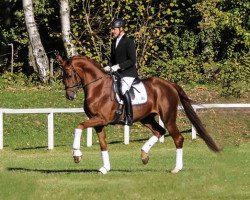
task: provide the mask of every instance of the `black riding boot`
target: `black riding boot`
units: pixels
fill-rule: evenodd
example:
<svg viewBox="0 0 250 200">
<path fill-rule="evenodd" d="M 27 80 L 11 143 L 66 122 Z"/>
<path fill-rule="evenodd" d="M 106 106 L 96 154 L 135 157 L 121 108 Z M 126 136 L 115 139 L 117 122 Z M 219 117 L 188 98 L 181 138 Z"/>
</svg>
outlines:
<svg viewBox="0 0 250 200">
<path fill-rule="evenodd" d="M 125 108 L 125 116 L 126 114 L 125 121 L 125 125 L 131 126 L 132 125 L 133 117 L 133 113 L 131 100 L 130 96 L 129 91 L 125 91 L 127 92 L 123 95 L 123 99 Z"/>
</svg>

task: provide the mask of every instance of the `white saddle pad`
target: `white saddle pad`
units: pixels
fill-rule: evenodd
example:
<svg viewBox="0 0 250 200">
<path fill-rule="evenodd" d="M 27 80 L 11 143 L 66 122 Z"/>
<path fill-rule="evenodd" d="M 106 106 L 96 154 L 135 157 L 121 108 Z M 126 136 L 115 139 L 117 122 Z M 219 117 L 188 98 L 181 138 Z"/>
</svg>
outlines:
<svg viewBox="0 0 250 200">
<path fill-rule="evenodd" d="M 145 87 L 143 83 L 141 82 L 139 82 L 139 83 L 132 86 L 134 93 L 135 97 L 133 99 L 131 96 L 132 105 L 142 104 L 147 102 L 147 95 Z M 123 101 L 121 100 L 117 94 L 116 93 L 116 98 L 119 104 L 123 104 Z"/>
</svg>

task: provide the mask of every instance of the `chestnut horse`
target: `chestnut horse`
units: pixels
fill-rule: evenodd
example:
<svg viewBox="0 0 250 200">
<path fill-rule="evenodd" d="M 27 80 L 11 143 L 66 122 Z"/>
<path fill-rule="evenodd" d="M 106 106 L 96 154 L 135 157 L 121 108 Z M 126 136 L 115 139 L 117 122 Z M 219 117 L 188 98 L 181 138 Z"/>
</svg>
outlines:
<svg viewBox="0 0 250 200">
<path fill-rule="evenodd" d="M 111 170 L 104 127 L 111 123 L 119 106 L 118 102 L 114 99 L 114 93 L 112 83 L 112 77 L 103 70 L 101 65 L 89 58 L 84 56 L 74 56 L 67 60 L 63 60 L 61 56 L 57 54 L 57 59 L 63 70 L 63 77 L 66 93 L 66 97 L 70 100 L 74 100 L 76 97 L 76 93 L 81 86 L 84 91 L 84 110 L 89 119 L 80 123 L 75 130 L 74 134 L 73 149 L 73 158 L 76 163 L 80 162 L 83 153 L 80 150 L 80 140 L 83 129 L 93 127 L 97 133 L 100 145 L 103 164 L 99 171 L 104 174 Z M 181 103 L 187 116 L 195 128 L 199 135 L 205 142 L 212 151 L 218 152 L 221 150 L 207 132 L 191 105 L 191 101 L 180 86 L 157 77 L 153 77 L 142 80 L 145 86 L 147 92 L 148 98 L 147 102 L 143 104 L 133 106 L 133 113 L 134 115 L 133 122 L 140 122 L 152 131 L 153 135 L 143 146 L 141 150 L 141 157 L 143 164 L 147 164 L 149 159 L 148 153 L 150 149 L 166 131 L 163 127 L 158 124 L 155 118 L 158 114 L 163 122 L 173 140 L 176 147 L 176 158 L 175 167 L 172 171 L 172 173 L 178 173 L 183 167 L 183 145 L 184 139 L 177 128 L 176 121 L 178 104 Z"/>
</svg>

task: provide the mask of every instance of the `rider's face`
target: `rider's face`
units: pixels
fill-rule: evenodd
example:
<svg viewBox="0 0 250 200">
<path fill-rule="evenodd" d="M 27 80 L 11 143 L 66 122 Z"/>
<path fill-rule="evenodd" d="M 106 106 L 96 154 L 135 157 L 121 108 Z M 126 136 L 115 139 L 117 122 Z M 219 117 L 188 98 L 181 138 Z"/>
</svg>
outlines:
<svg viewBox="0 0 250 200">
<path fill-rule="evenodd" d="M 122 31 L 121 28 L 113 28 L 111 31 L 113 35 L 114 38 L 120 37 L 119 36 Z"/>
</svg>

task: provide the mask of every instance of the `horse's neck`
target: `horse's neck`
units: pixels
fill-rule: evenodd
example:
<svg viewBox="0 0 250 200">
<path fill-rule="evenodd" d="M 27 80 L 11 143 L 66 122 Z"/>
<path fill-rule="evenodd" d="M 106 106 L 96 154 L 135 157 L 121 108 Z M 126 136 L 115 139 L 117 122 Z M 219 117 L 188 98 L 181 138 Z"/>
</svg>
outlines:
<svg viewBox="0 0 250 200">
<path fill-rule="evenodd" d="M 106 75 L 98 66 L 96 66 L 92 63 L 83 63 L 85 64 L 81 65 L 77 68 L 77 72 L 82 81 L 83 85 L 84 85 L 84 89 L 85 93 L 89 94 L 90 93 L 86 91 L 96 90 L 96 89 L 97 84 L 99 89 L 100 87 L 100 85 L 99 85 L 102 81 L 103 78 L 107 76 Z"/>
<path fill-rule="evenodd" d="M 103 71 L 100 68 L 100 67 L 91 62 L 87 60 L 84 61 L 86 62 L 80 63 L 80 65 L 78 67 L 79 71 L 78 73 L 82 80 L 86 85 L 86 82 L 93 81 L 93 80 L 103 76 L 105 75 Z"/>
</svg>

